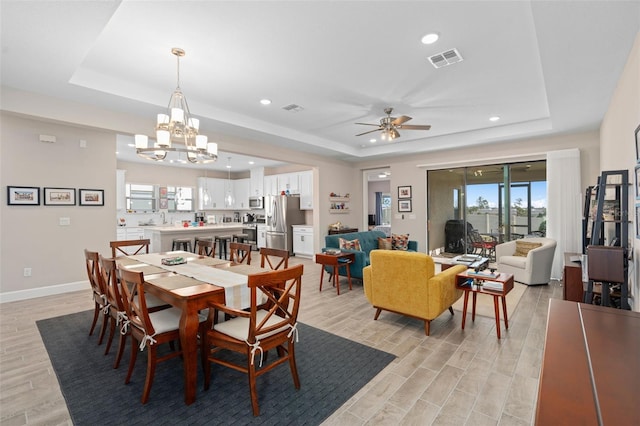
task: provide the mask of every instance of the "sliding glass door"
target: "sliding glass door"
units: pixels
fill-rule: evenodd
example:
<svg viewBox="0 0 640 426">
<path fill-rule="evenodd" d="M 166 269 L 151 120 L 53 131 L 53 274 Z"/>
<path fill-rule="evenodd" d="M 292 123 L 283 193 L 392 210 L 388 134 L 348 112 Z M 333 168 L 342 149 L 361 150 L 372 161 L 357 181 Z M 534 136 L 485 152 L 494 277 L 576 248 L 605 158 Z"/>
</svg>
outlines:
<svg viewBox="0 0 640 426">
<path fill-rule="evenodd" d="M 428 198 L 428 252 L 438 249 L 453 253 L 463 253 L 472 251 L 469 234 L 474 231 L 472 235 L 501 242 L 519 238 L 528 235 L 544 235 L 546 228 L 546 161 L 492 165 L 428 171 L 427 176 Z"/>
</svg>

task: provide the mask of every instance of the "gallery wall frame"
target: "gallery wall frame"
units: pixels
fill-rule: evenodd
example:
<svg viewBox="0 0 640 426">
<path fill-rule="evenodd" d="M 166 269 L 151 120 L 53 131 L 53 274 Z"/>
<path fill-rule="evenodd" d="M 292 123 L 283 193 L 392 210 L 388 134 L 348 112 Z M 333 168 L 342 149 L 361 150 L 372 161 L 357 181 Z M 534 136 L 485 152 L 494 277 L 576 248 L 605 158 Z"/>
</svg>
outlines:
<svg viewBox="0 0 640 426">
<path fill-rule="evenodd" d="M 398 212 L 411 212 L 412 210 L 412 201 L 409 199 L 405 200 L 398 200 Z"/>
<path fill-rule="evenodd" d="M 636 200 L 640 200 L 640 164 L 639 164 L 635 166 L 635 196 Z"/>
<path fill-rule="evenodd" d="M 640 240 L 640 204 L 636 204 L 635 207 L 635 224 L 636 238 Z"/>
<path fill-rule="evenodd" d="M 43 187 L 43 204 L 49 206 L 72 206 L 76 205 L 76 192 L 75 188 L 61 188 Z"/>
<path fill-rule="evenodd" d="M 412 197 L 412 187 L 410 186 L 398 186 L 398 199 L 411 199 Z"/>
<path fill-rule="evenodd" d="M 79 206 L 104 206 L 104 190 L 98 189 L 78 189 Z"/>
<path fill-rule="evenodd" d="M 40 187 L 15 186 L 7 186 L 7 205 L 40 205 Z"/>
<path fill-rule="evenodd" d="M 636 162 L 640 164 L 640 125 L 638 125 L 634 132 L 635 137 L 636 157 Z"/>
</svg>

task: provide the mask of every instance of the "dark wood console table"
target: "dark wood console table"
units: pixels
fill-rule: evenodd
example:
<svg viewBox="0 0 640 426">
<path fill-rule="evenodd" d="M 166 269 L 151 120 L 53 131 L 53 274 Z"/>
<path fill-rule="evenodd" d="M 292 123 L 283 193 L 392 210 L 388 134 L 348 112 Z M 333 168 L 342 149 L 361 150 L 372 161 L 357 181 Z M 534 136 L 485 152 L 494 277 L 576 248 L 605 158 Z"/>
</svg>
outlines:
<svg viewBox="0 0 640 426">
<path fill-rule="evenodd" d="M 535 425 L 640 425 L 640 405 L 638 401 L 638 386 L 640 382 L 640 313 L 636 312 L 554 299 L 550 299 L 548 318 L 536 413 Z"/>
<path fill-rule="evenodd" d="M 564 253 L 564 271 L 563 299 L 576 302 L 582 302 L 583 300 L 584 288 L 582 278 L 582 263 L 570 260 L 572 256 L 581 256 L 581 253 Z"/>
</svg>

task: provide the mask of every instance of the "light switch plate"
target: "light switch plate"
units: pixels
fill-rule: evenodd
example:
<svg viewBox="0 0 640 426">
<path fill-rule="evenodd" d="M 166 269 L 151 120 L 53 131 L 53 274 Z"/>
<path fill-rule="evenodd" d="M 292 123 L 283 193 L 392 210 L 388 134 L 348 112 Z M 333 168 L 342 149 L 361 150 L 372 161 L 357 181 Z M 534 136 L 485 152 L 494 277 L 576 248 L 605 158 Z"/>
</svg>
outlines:
<svg viewBox="0 0 640 426">
<path fill-rule="evenodd" d="M 70 218 L 68 217 L 63 217 L 59 218 L 59 225 L 62 226 L 69 226 L 70 224 Z"/>
</svg>

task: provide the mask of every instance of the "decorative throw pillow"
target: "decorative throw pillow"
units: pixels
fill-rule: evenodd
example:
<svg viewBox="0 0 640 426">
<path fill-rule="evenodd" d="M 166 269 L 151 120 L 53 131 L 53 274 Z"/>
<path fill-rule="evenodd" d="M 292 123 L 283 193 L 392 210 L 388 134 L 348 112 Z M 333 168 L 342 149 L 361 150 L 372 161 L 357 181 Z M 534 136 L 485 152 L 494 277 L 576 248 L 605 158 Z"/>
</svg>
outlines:
<svg viewBox="0 0 640 426">
<path fill-rule="evenodd" d="M 378 249 L 387 250 L 392 250 L 392 243 L 391 238 L 386 238 L 378 237 Z"/>
<path fill-rule="evenodd" d="M 409 234 L 392 234 L 391 240 L 392 244 L 392 249 L 395 250 L 401 250 L 406 251 L 408 250 Z"/>
<path fill-rule="evenodd" d="M 342 238 L 339 238 L 339 245 L 340 249 L 351 249 L 359 251 L 361 251 L 361 246 L 358 239 L 351 240 L 347 240 Z"/>
<path fill-rule="evenodd" d="M 516 240 L 516 250 L 513 256 L 527 257 L 529 251 L 542 246 L 542 244 L 540 243 L 532 242 L 528 242 L 520 240 Z"/>
</svg>

